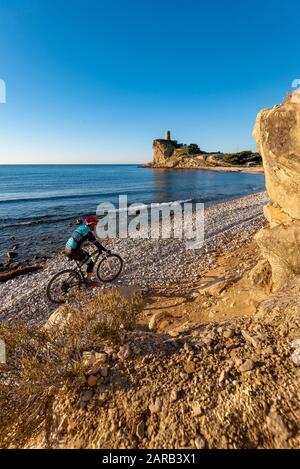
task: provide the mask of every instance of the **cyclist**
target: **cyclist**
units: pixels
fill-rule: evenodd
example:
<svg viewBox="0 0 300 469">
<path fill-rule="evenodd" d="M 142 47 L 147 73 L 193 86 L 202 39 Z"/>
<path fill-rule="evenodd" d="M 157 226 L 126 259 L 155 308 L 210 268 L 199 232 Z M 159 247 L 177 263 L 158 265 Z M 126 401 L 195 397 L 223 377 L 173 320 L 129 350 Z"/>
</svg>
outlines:
<svg viewBox="0 0 300 469">
<path fill-rule="evenodd" d="M 100 252 L 105 251 L 110 253 L 96 238 L 94 234 L 98 221 L 96 217 L 87 217 L 83 220 L 85 222 L 75 229 L 72 235 L 68 240 L 65 246 L 65 252 L 68 258 L 74 260 L 81 262 L 87 265 L 87 276 L 86 281 L 87 287 L 93 287 L 98 285 L 98 282 L 92 278 L 93 274 L 94 263 L 88 252 L 84 251 L 82 248 L 83 243 L 88 242 L 86 241 L 93 243 L 97 247 Z"/>
</svg>

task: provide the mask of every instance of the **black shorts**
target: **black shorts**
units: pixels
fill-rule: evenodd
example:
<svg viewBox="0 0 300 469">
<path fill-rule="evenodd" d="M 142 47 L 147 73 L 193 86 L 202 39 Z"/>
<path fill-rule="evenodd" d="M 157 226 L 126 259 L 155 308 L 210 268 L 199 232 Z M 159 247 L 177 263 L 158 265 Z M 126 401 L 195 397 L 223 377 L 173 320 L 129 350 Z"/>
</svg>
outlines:
<svg viewBox="0 0 300 469">
<path fill-rule="evenodd" d="M 87 264 L 87 270 L 92 272 L 94 264 L 89 254 L 85 251 L 81 249 L 70 249 L 66 248 L 65 251 L 66 254 L 70 259 L 78 261 L 82 263 L 83 264 Z"/>
</svg>

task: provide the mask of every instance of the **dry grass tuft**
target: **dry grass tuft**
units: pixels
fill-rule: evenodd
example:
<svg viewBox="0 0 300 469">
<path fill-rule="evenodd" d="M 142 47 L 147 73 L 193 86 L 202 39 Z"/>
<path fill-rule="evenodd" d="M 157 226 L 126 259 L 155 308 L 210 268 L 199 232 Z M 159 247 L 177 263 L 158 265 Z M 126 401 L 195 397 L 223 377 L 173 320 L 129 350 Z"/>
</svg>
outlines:
<svg viewBox="0 0 300 469">
<path fill-rule="evenodd" d="M 62 309 L 62 314 L 67 319 L 59 326 L 42 328 L 19 321 L 0 325 L 0 337 L 5 340 L 7 356 L 7 364 L 0 364 L 0 447 L 5 448 L 9 446 L 21 447 L 28 438 L 34 436 L 47 421 L 48 414 L 51 410 L 53 400 L 59 389 L 79 389 L 85 383 L 84 370 L 81 359 L 83 351 L 102 351 L 104 344 L 119 343 L 123 329 L 132 328 L 139 316 L 142 309 L 142 302 L 140 297 L 135 297 L 128 301 L 116 292 L 99 293 L 92 299 L 82 295 L 76 305 L 65 305 Z"/>
</svg>

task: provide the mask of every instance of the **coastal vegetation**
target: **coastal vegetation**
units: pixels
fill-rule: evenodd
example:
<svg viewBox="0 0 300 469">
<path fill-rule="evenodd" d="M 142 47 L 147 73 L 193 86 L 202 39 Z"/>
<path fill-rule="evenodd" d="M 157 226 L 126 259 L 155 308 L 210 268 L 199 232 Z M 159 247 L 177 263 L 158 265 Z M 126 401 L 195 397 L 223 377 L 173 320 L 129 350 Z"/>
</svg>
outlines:
<svg viewBox="0 0 300 469">
<path fill-rule="evenodd" d="M 225 153 L 223 156 L 223 160 L 225 163 L 242 166 L 247 166 L 247 164 L 252 163 L 255 165 L 262 165 L 262 159 L 261 155 L 257 152 L 247 151 L 241 151 L 243 152 L 231 153 Z"/>
</svg>

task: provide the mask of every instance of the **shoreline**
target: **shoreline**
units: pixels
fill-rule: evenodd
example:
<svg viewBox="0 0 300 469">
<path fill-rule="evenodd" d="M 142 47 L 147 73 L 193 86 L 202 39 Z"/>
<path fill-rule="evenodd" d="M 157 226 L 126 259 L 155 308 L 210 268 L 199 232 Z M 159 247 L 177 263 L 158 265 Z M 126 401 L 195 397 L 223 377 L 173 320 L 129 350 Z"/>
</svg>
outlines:
<svg viewBox="0 0 300 469">
<path fill-rule="evenodd" d="M 251 195 L 210 206 L 205 209 L 205 243 L 201 249 L 193 250 L 187 250 L 185 246 L 185 240 L 171 239 L 112 239 L 102 243 L 112 251 L 120 254 L 124 261 L 125 268 L 120 278 L 112 284 L 99 288 L 109 288 L 113 286 L 137 285 L 146 292 L 155 289 L 167 289 L 171 285 L 181 290 L 191 289 L 194 284 L 205 270 L 213 267 L 217 255 L 223 250 L 231 250 L 254 234 L 264 224 L 263 207 L 268 200 L 264 191 Z M 56 254 L 51 259 L 47 260 L 42 271 L 27 274 L 0 284 L 0 320 L 9 321 L 19 318 L 40 323 L 44 323 L 56 307 L 46 299 L 46 287 L 52 276 L 60 270 L 74 268 L 73 263 L 67 260 L 63 254 Z"/>
<path fill-rule="evenodd" d="M 265 173 L 263 166 L 249 167 L 250 168 L 245 167 L 219 166 L 211 166 L 213 167 L 203 166 L 193 167 L 183 166 L 169 167 L 153 166 L 150 162 L 150 164 L 141 165 L 140 167 L 145 169 L 149 169 L 172 170 L 201 170 L 205 171 L 224 172 L 231 172 L 246 173 L 251 174 L 264 175 Z"/>
</svg>

